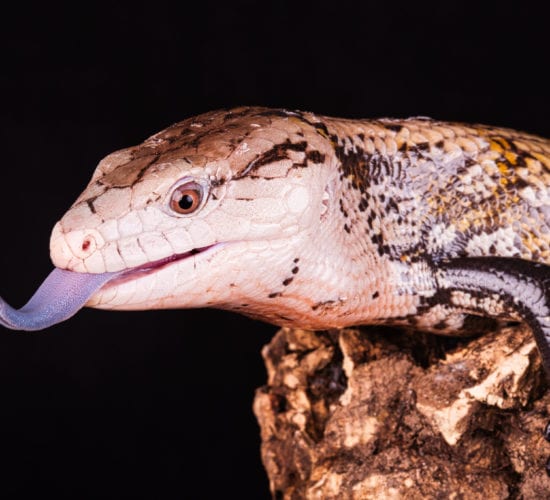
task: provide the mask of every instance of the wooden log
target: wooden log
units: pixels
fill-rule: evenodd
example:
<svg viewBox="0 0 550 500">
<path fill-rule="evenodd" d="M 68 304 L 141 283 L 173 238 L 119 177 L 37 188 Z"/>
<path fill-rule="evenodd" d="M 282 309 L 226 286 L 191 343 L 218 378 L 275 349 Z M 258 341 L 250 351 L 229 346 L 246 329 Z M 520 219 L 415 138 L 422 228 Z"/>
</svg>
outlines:
<svg viewBox="0 0 550 500">
<path fill-rule="evenodd" d="M 542 434 L 549 418 L 550 396 L 535 343 L 528 329 L 515 325 L 474 339 L 459 339 L 378 327 L 317 332 L 281 329 L 263 351 L 268 377 L 267 385 L 257 390 L 253 408 L 261 428 L 263 462 L 267 472 L 273 497 L 289 499 L 468 498 L 498 499 L 507 498 L 550 498 L 550 481 L 545 468 L 550 446 Z"/>
</svg>

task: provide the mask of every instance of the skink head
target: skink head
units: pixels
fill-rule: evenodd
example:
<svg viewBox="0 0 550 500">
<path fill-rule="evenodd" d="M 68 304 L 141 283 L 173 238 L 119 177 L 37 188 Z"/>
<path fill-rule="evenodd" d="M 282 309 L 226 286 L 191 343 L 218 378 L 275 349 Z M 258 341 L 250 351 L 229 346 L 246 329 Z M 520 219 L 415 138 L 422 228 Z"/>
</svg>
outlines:
<svg viewBox="0 0 550 500">
<path fill-rule="evenodd" d="M 143 144 L 111 154 L 99 164 L 87 188 L 52 231 L 51 256 L 56 267 L 78 272 L 95 273 L 129 271 L 126 275 L 95 296 L 92 301 L 105 307 L 143 308 L 156 307 L 194 307 L 208 302 L 228 300 L 228 290 L 246 281 L 244 269 L 247 265 L 277 266 L 276 260 L 283 258 L 301 238 L 308 238 L 326 209 L 326 185 L 333 171 L 329 168 L 332 148 L 329 141 L 304 116 L 289 112 L 268 110 L 261 108 L 242 108 L 237 110 L 213 112 L 176 124 L 146 140 Z M 281 242 L 289 248 L 283 252 L 268 251 Z M 209 262 L 208 272 L 201 266 Z"/>
</svg>

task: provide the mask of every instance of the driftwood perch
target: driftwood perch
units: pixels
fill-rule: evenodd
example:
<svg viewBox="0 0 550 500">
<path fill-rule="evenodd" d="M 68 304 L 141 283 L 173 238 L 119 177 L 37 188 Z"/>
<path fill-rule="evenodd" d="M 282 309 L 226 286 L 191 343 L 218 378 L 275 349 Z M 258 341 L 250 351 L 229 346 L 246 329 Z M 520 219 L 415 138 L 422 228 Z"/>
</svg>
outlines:
<svg viewBox="0 0 550 500">
<path fill-rule="evenodd" d="M 344 498 L 475 498 L 492 499 L 513 498 L 536 499 L 550 498 L 550 479 L 544 470 L 550 447 L 543 437 L 543 430 L 549 418 L 550 396 L 534 341 L 526 328 L 512 327 L 474 339 L 454 339 L 418 333 L 410 333 L 378 327 L 325 332 L 282 329 L 262 352 L 268 372 L 268 384 L 257 391 L 254 410 L 261 427 L 263 462 L 268 474 L 273 498 Z"/>
</svg>

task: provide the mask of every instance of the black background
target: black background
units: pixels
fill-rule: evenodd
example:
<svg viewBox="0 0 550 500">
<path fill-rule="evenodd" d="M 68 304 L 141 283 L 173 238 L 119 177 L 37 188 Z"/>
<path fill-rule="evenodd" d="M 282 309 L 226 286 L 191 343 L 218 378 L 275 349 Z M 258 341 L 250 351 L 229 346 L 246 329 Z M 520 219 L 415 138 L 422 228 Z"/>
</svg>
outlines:
<svg viewBox="0 0 550 500">
<path fill-rule="evenodd" d="M 490 123 L 550 136 L 548 90 L 548 17 L 529 2 L 515 3 L 514 8 L 491 2 L 281 2 L 265 3 L 235 0 L 228 2 L 161 3 L 104 5 L 74 2 L 73 6 L 19 4 L 14 13 L 3 12 L 0 24 L 1 182 L 1 295 L 15 305 L 22 305 L 49 271 L 48 242 L 50 229 L 82 190 L 100 158 L 114 150 L 136 143 L 177 120 L 216 108 L 252 104 L 311 110 L 321 114 L 355 117 L 428 115 L 439 119 Z M 69 321 L 39 333 L 0 333 L 0 498 L 50 494 L 60 498 L 217 498 L 234 495 L 240 498 L 269 498 L 268 484 L 260 462 L 258 428 L 251 410 L 254 389 L 266 382 L 260 351 L 276 328 L 220 311 L 105 312 L 85 309 Z"/>
</svg>

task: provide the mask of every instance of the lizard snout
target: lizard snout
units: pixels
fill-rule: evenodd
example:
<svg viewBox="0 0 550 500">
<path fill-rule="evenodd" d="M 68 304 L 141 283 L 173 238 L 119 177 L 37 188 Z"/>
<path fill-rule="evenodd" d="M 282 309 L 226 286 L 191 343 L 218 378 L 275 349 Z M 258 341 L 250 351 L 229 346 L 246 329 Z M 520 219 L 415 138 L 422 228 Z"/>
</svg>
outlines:
<svg viewBox="0 0 550 500">
<path fill-rule="evenodd" d="M 95 258 L 92 267 L 90 261 L 105 244 L 105 240 L 99 232 L 93 229 L 75 230 L 65 233 L 59 221 L 53 228 L 50 240 L 50 254 L 53 264 L 57 267 L 63 269 L 67 269 L 78 272 L 105 272 L 104 263 L 99 269 Z"/>
</svg>

